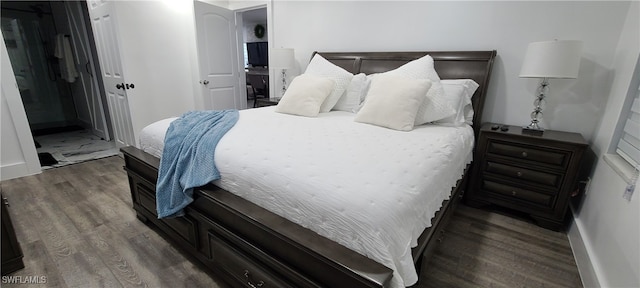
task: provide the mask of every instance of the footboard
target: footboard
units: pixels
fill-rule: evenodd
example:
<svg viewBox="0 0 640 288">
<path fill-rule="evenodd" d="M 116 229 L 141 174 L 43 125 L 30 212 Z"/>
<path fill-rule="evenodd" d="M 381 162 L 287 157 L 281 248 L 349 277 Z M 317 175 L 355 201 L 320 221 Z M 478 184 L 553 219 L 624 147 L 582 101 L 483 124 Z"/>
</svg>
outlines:
<svg viewBox="0 0 640 288">
<path fill-rule="evenodd" d="M 180 248 L 198 260 L 201 264 L 231 283 L 252 287 L 388 287 L 393 273 L 390 269 L 345 247 L 334 242 L 213 185 L 207 185 L 194 190 L 194 202 L 187 207 L 185 216 L 171 219 L 157 219 L 155 204 L 155 184 L 157 179 L 158 159 L 134 147 L 126 147 L 122 149 L 125 160 L 125 168 L 128 174 L 134 209 L 141 220 L 155 225 Z"/>
</svg>

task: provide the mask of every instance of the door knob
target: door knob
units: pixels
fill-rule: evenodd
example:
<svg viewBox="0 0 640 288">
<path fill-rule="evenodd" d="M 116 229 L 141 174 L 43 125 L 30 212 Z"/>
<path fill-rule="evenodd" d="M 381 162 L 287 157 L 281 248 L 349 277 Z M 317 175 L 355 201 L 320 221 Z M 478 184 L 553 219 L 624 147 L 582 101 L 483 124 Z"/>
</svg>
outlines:
<svg viewBox="0 0 640 288">
<path fill-rule="evenodd" d="M 210 84 L 209 83 L 209 81 L 207 80 L 203 80 L 199 82 L 204 85 Z"/>
<path fill-rule="evenodd" d="M 126 84 L 126 89 L 131 89 L 135 88 L 134 84 L 132 83 L 130 84 Z"/>
<path fill-rule="evenodd" d="M 124 89 L 124 87 L 125 87 L 123 83 L 118 83 L 120 84 L 116 84 L 116 88 L 119 89 Z"/>
</svg>

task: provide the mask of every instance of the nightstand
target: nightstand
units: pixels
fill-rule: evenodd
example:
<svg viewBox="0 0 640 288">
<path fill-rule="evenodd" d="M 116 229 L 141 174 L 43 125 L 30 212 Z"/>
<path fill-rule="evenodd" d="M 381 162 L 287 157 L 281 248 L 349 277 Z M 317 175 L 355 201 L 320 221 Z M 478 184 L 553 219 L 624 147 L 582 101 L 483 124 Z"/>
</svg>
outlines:
<svg viewBox="0 0 640 288">
<path fill-rule="evenodd" d="M 256 108 L 260 107 L 273 106 L 277 105 L 281 98 L 259 98 L 255 100 L 256 102 L 255 104 Z"/>
<path fill-rule="evenodd" d="M 496 124 L 488 123 L 481 126 L 474 158 L 474 164 L 470 186 L 465 196 L 465 203 L 476 207 L 492 204 L 522 212 L 532 217 L 539 226 L 554 230 L 563 230 L 568 216 L 570 198 L 581 193 L 581 181 L 586 181 L 591 169 L 592 159 L 588 144 L 580 134 L 549 130 L 538 136 L 523 134 L 521 127 L 509 126 L 507 131 L 495 129 Z"/>
</svg>

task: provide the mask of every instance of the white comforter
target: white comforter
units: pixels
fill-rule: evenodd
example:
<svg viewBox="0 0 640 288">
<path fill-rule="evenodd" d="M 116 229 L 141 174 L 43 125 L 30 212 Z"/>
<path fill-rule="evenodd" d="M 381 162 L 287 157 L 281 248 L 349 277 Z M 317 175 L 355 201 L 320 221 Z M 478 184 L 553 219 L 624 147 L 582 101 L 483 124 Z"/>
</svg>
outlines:
<svg viewBox="0 0 640 288">
<path fill-rule="evenodd" d="M 321 113 L 317 119 L 276 113 L 273 106 L 240 111 L 240 121 L 219 141 L 214 157 L 222 179 L 215 182 L 220 187 L 364 255 L 394 270 L 393 287 L 402 287 L 414 284 L 418 278 L 411 256 L 411 248 L 417 245 L 417 239 L 425 228 L 431 226 L 430 221 L 462 174 L 466 164 L 470 162 L 473 143 L 473 131 L 470 126 L 446 127 L 434 125 L 422 125 L 409 132 L 403 132 L 352 121 L 355 114 L 344 112 Z M 167 119 L 155 123 L 144 129 L 140 139 L 142 150 L 160 157 L 165 132 L 172 119 Z"/>
</svg>

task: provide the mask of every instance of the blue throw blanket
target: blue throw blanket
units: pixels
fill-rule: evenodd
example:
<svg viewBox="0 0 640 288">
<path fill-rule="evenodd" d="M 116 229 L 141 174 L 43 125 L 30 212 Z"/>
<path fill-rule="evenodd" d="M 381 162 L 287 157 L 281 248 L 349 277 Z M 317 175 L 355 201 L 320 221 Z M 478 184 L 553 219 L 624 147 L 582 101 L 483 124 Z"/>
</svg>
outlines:
<svg viewBox="0 0 640 288">
<path fill-rule="evenodd" d="M 183 208 L 193 201 L 193 188 L 204 185 L 221 177 L 215 166 L 214 159 L 215 148 L 219 141 L 235 124 L 239 117 L 238 110 L 223 110 L 221 111 L 194 111 L 188 112 L 172 122 L 166 133 L 163 152 L 160 163 L 158 179 L 156 189 L 156 198 L 158 218 L 184 216 Z"/>
</svg>

